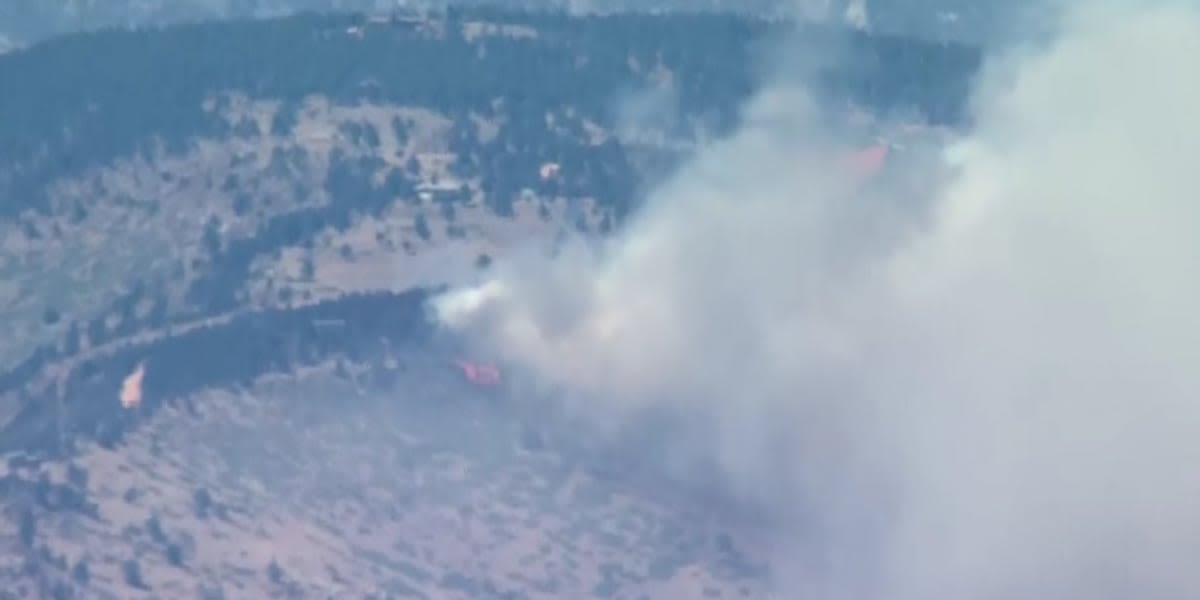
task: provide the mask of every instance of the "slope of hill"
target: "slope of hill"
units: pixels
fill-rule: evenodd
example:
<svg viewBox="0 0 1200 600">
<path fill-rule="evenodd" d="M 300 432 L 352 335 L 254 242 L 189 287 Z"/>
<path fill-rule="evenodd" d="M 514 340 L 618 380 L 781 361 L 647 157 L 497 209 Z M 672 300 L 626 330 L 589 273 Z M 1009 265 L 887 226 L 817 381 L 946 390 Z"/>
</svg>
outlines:
<svg viewBox="0 0 1200 600">
<path fill-rule="evenodd" d="M 16 598 L 343 597 L 734 597 L 755 595 L 767 566 L 757 561 L 753 526 L 706 510 L 644 469 L 581 442 L 515 388 L 480 389 L 463 383 L 448 366 L 456 344 L 431 333 L 422 316 L 423 291 L 472 273 L 512 246 L 565 228 L 604 234 L 636 209 L 637 194 L 681 158 L 699 137 L 729 130 L 756 83 L 758 49 L 793 25 L 720 15 L 625 15 L 588 17 L 461 9 L 433 19 L 320 15 L 74 35 L 0 56 L 0 240 L 4 245 L 0 299 L 11 334 L 0 346 L 0 449 L 5 455 L 0 589 Z M 831 111 L 850 103 L 880 113 L 913 114 L 933 124 L 955 124 L 979 53 L 971 48 L 859 35 L 846 38 L 848 61 L 824 72 L 822 92 Z M 660 116 L 630 124 L 629 99 L 675 98 Z M 809 36 L 843 35 L 813 28 Z"/>
<path fill-rule="evenodd" d="M 331 260 L 309 247 L 334 245 L 338 273 L 351 280 L 372 276 L 373 255 L 409 256 L 437 235 L 457 246 L 477 246 L 480 220 L 507 220 L 492 237 L 529 221 L 511 218 L 527 206 L 543 221 L 553 215 L 602 228 L 620 221 L 645 175 L 659 171 L 700 130 L 725 131 L 737 120 L 737 108 L 753 87 L 755 47 L 788 25 L 718 16 L 569 18 L 484 12 L 435 21 L 368 22 L 353 16 L 304 16 L 275 21 L 201 25 L 137 32 L 105 32 L 60 39 L 0 58 L 0 82 L 15 92 L 0 97 L 0 169 L 0 229 L 8 249 L 0 298 L 14 314 L 21 345 L 60 338 L 68 348 L 131 333 L 142 320 L 195 319 L 251 301 L 276 303 L 319 293 L 308 274 Z M 921 112 L 933 123 L 954 123 L 978 54 L 965 48 L 859 36 L 853 70 L 828 74 L 830 105 L 841 106 L 848 97 L 872 109 Z M 675 118 L 618 130 L 622 96 L 663 92 L 676 99 Z M 23 353 L 9 344 L 0 353 L 9 364 Z M 62 264 L 53 274 L 31 266 Z M 470 251 L 470 261 L 486 251 L 486 246 Z"/>
</svg>

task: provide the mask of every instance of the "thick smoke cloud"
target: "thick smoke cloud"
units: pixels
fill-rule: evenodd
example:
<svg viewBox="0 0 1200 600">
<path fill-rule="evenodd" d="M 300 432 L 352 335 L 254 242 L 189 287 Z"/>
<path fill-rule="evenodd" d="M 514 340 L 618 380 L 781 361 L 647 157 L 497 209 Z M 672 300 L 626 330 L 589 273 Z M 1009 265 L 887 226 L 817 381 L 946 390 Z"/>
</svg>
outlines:
<svg viewBox="0 0 1200 600">
<path fill-rule="evenodd" d="M 835 159 L 836 142 L 801 89 L 771 86 L 747 108 L 743 130 L 707 149 L 653 194 L 640 214 L 618 235 L 597 245 L 572 244 L 550 259 L 524 257 L 501 263 L 488 282 L 443 296 L 436 305 L 444 321 L 530 372 L 562 395 L 566 407 L 614 431 L 648 414 L 671 415 L 687 426 L 665 434 L 680 465 L 714 465 L 729 489 L 795 527 L 793 542 L 777 567 L 787 596 L 835 599 L 1200 598 L 1200 509 L 1200 240 L 1193 231 L 1200 220 L 1200 113 L 1200 11 L 1177 4 L 1140 8 L 1076 2 L 1055 42 L 992 61 L 977 87 L 973 130 L 946 154 L 954 174 L 944 187 L 919 198 L 862 193 Z"/>
</svg>

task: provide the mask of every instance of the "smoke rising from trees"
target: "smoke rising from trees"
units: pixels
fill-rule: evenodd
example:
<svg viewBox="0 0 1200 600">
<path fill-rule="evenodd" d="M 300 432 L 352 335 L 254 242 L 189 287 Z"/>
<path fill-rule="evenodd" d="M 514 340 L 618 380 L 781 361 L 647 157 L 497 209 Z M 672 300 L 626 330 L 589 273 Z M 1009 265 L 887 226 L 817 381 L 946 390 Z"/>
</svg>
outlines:
<svg viewBox="0 0 1200 600">
<path fill-rule="evenodd" d="M 803 88 L 768 85 L 748 108 L 743 129 L 707 148 L 656 191 L 624 230 L 598 247 L 572 246 L 550 258 L 528 256 L 497 262 L 492 280 L 453 291 L 437 301 L 442 320 L 558 391 L 568 409 L 614 429 L 650 411 L 675 415 L 693 433 L 670 440 L 678 464 L 714 463 L 729 490 L 766 507 L 795 533 L 777 561 L 781 589 L 791 596 L 836 599 L 1200 598 L 1200 576 L 1191 564 L 1200 549 L 1200 369 L 1200 238 L 1196 237 L 1200 107 L 1200 11 L 1175 2 L 1136 6 L 1074 2 L 1053 41 L 992 58 L 976 86 L 972 129 L 929 169 L 950 167 L 954 174 L 941 188 L 917 195 L 863 194 L 836 164 L 837 137 L 822 128 Z"/>
</svg>

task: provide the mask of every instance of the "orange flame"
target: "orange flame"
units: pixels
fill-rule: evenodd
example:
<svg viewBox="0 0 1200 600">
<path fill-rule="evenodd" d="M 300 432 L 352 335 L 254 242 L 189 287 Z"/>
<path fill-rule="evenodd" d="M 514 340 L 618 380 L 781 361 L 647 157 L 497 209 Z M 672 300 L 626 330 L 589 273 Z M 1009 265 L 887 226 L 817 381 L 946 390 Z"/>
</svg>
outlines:
<svg viewBox="0 0 1200 600">
<path fill-rule="evenodd" d="M 133 409 L 140 405 L 142 398 L 142 383 L 145 372 L 145 362 L 138 364 L 135 370 L 130 373 L 123 381 L 119 396 L 121 404 L 125 409 Z"/>
<path fill-rule="evenodd" d="M 474 384 L 484 386 L 490 386 L 498 384 L 500 379 L 500 373 L 498 368 L 494 365 L 483 363 L 477 363 L 460 358 L 454 361 L 461 369 L 465 377 Z"/>
<path fill-rule="evenodd" d="M 858 176 L 868 176 L 873 175 L 882 169 L 886 162 L 890 153 L 888 145 L 880 144 L 853 153 L 846 158 L 846 166 Z"/>
</svg>

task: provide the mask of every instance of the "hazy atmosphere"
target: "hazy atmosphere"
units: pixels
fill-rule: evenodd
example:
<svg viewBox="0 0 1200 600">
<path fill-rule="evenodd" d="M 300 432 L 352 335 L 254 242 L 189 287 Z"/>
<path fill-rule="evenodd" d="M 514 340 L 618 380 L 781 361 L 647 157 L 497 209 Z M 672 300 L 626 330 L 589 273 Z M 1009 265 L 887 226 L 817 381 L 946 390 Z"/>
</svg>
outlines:
<svg viewBox="0 0 1200 600">
<path fill-rule="evenodd" d="M 435 301 L 443 322 L 534 377 L 545 392 L 614 434 L 648 415 L 670 414 L 679 427 L 665 429 L 668 462 L 696 476 L 715 463 L 728 490 L 766 507 L 795 534 L 776 551 L 795 568 L 777 570 L 785 597 L 845 599 L 1192 598 L 1200 596 L 1200 578 L 1191 564 L 1200 549 L 1199 472 L 1200 319 L 1193 308 L 1200 299 L 1196 156 L 1200 156 L 1200 68 L 1200 10 L 1185 3 L 1074 3 L 1069 4 L 1052 42 L 1026 45 L 989 58 L 971 96 L 971 127 L 943 152 L 950 177 L 917 193 L 860 192 L 854 178 L 829 157 L 845 145 L 818 122 L 804 87 L 769 84 L 748 103 L 740 129 L 710 144 L 661 186 L 619 234 L 603 242 L 570 241 L 551 258 L 536 250 L 496 264 L 481 284 L 455 290 Z"/>
<path fill-rule="evenodd" d="M 0 600 L 395 600 L 1194 600 L 1200 597 L 1200 370 L 1200 203 L 1200 5 L 1193 1 L 937 0 L 429 0 L 0 0 L 0 478 Z"/>
</svg>

